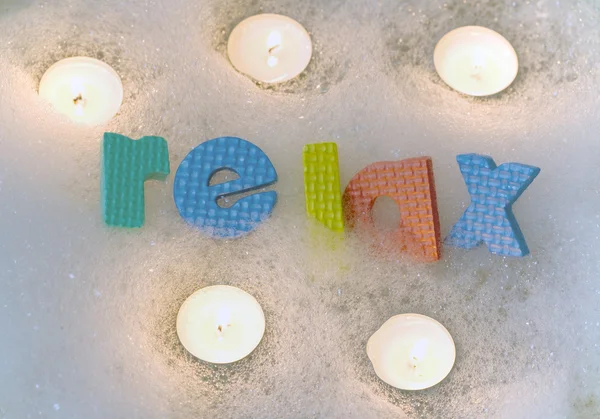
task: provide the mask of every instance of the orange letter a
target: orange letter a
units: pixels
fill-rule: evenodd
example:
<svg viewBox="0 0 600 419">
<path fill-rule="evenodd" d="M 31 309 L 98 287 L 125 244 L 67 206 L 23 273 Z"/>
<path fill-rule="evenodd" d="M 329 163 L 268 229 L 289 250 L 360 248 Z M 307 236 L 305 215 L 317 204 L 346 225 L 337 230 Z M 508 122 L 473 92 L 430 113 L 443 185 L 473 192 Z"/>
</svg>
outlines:
<svg viewBox="0 0 600 419">
<path fill-rule="evenodd" d="M 369 165 L 354 176 L 344 192 L 343 200 L 346 225 L 350 228 L 355 228 L 362 234 L 369 234 L 379 246 L 386 248 L 391 244 L 395 250 L 409 254 L 420 261 L 431 262 L 439 260 L 441 255 L 441 236 L 432 163 L 431 157 L 420 157 L 400 161 L 380 162 Z M 372 214 L 373 205 L 379 196 L 388 196 L 397 203 L 401 217 L 398 227 L 395 231 L 380 233 L 376 230 Z"/>
</svg>

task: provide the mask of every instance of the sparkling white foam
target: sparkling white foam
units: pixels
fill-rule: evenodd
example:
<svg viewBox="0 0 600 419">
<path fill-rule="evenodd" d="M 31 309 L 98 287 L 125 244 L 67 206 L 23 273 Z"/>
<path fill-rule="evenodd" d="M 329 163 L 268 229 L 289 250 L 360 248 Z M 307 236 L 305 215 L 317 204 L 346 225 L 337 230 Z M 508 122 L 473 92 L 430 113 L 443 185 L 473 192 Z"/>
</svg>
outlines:
<svg viewBox="0 0 600 419">
<path fill-rule="evenodd" d="M 64 0 L 59 2 L 3 0 L 0 4 L 0 376 L 0 418 L 177 418 L 200 417 L 243 418 L 593 418 L 600 415 L 600 285 L 599 106 L 600 12 L 595 1 L 422 1 L 162 0 Z M 385 259 L 373 254 L 352 235 L 335 251 L 328 250 L 323 231 L 305 221 L 301 159 L 303 143 L 335 140 L 339 146 L 343 187 L 357 170 L 372 162 L 427 154 L 433 156 L 443 233 L 447 233 L 469 200 L 453 156 L 474 151 L 492 155 L 498 163 L 516 161 L 541 167 L 541 174 L 514 208 L 533 255 L 522 260 L 493 257 L 483 248 L 468 252 L 446 248 L 441 263 L 418 266 L 405 259 Z M 158 135 L 168 139 L 173 170 L 192 147 L 215 136 L 236 135 L 254 142 L 270 156 L 279 173 L 279 203 L 271 220 L 248 238 L 215 243 L 184 225 L 172 201 L 172 180 L 146 184 L 146 227 L 131 231 L 108 229 L 102 225 L 99 202 L 100 140 L 104 130 L 131 136 Z M 197 288 L 216 284 L 234 284 L 255 296 L 264 308 L 267 324 L 266 336 L 252 356 L 232 366 L 213 366 L 196 361 L 181 347 L 174 328 L 179 305 Z M 451 375 L 436 388 L 414 393 L 395 390 L 377 379 L 365 353 L 366 340 L 393 314 L 419 312 L 443 322 L 457 343 L 457 362 Z M 233 70 L 225 54 L 227 35 L 241 19 L 260 12 L 282 13 L 301 22 L 313 36 L 315 57 L 301 78 L 276 87 L 259 86 Z M 499 96 L 483 99 L 465 98 L 446 87 L 433 70 L 432 53 L 436 42 L 448 29 L 469 24 L 487 26 L 503 34 L 518 52 L 522 69 L 514 85 Z M 106 61 L 122 75 L 126 95 L 119 115 L 105 127 L 80 128 L 51 112 L 35 93 L 41 74 L 59 58 L 88 55 Z"/>
</svg>

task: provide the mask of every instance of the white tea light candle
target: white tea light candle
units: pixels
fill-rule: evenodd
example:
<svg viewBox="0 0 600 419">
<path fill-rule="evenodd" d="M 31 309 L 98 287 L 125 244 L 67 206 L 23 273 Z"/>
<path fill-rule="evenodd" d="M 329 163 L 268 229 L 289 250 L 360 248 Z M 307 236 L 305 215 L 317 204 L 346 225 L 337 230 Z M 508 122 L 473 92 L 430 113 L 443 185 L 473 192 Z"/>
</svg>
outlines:
<svg viewBox="0 0 600 419">
<path fill-rule="evenodd" d="M 516 77 L 518 70 L 518 60 L 516 52 L 510 43 L 500 34 L 487 28 L 475 26 L 468 26 L 456 29 L 446 34 L 438 43 L 434 52 L 434 63 L 436 70 L 444 82 L 454 89 L 465 94 L 475 96 L 485 96 L 497 93 L 508 87 Z"/>
<path fill-rule="evenodd" d="M 233 363 L 249 355 L 259 344 L 264 334 L 265 328 L 265 320 L 263 311 L 260 305 L 253 296 L 238 288 L 229 286 L 218 285 L 204 288 L 199 290 L 190 296 L 182 305 L 177 317 L 177 334 L 182 344 L 191 354 L 200 359 L 209 362 L 219 364 Z"/>
<path fill-rule="evenodd" d="M 443 380 L 450 372 L 454 364 L 456 355 L 454 341 L 445 327 L 435 320 L 419 314 L 402 314 L 391 318 L 376 332 L 372 335 L 367 344 L 367 353 L 379 378 L 390 385 L 403 390 L 421 390 L 434 386 Z"/>
<path fill-rule="evenodd" d="M 117 73 L 106 63 L 89 57 L 72 57 L 60 61 L 51 66 L 42 77 L 39 87 L 39 95 L 48 102 L 59 112 L 67 116 L 76 122 L 92 125 L 99 125 L 106 122 L 116 115 L 121 105 L 123 97 L 123 88 L 121 80 Z"/>
<path fill-rule="evenodd" d="M 300 23 L 288 17 L 275 14 L 259 14 L 246 19 L 236 26 L 229 37 L 227 50 L 230 61 L 236 69 L 258 81 L 266 83 L 278 83 L 287 81 L 299 75 L 309 64 L 312 54 L 312 44 L 309 34 Z"/>
</svg>

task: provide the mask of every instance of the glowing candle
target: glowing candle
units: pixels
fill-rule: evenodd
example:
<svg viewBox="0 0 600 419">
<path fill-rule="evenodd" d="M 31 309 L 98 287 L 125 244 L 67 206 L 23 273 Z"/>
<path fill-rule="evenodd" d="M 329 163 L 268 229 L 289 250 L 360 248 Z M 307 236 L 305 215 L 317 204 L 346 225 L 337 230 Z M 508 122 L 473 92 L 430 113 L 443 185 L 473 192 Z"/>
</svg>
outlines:
<svg viewBox="0 0 600 419">
<path fill-rule="evenodd" d="M 375 333 L 370 338 L 367 345 L 367 353 L 372 363 L 376 373 L 384 382 L 403 390 L 421 390 L 434 386 L 443 380 L 450 372 L 455 362 L 455 347 L 452 337 L 442 324 L 428 317 L 416 314 L 404 314 L 392 317 Z"/>
<path fill-rule="evenodd" d="M 452 88 L 462 93 L 475 96 L 483 96 L 495 94 L 507 88 L 514 80 L 518 72 L 518 60 L 516 52 L 510 43 L 501 35 L 496 32 L 486 28 L 475 26 L 468 26 L 456 29 L 446 34 L 438 43 L 434 52 L 434 65 L 441 78 Z"/>
<path fill-rule="evenodd" d="M 233 363 L 249 355 L 261 341 L 265 330 L 265 323 L 264 314 L 261 307 L 254 297 L 239 288 L 220 285 L 207 287 L 199 290 L 190 296 L 182 305 L 177 317 L 177 333 L 182 344 L 191 354 L 200 359 L 208 362 L 220 364 Z"/>
<path fill-rule="evenodd" d="M 273 14 L 260 14 L 246 19 L 235 27 L 228 40 L 228 55 L 231 62 L 236 69 L 258 81 L 266 83 L 280 83 L 291 79 L 302 73 L 309 63 L 312 53 L 312 43 L 309 35 L 302 25 L 289 17 Z"/>
<path fill-rule="evenodd" d="M 123 88 L 121 80 L 117 73 L 108 65 L 98 60 L 87 57 L 74 57 L 62 60 L 51 66 L 42 77 L 39 87 L 39 95 L 48 102 L 59 112 L 69 117 L 76 122 L 92 125 L 100 125 L 111 119 L 118 111 L 121 105 L 123 97 Z"/>
</svg>

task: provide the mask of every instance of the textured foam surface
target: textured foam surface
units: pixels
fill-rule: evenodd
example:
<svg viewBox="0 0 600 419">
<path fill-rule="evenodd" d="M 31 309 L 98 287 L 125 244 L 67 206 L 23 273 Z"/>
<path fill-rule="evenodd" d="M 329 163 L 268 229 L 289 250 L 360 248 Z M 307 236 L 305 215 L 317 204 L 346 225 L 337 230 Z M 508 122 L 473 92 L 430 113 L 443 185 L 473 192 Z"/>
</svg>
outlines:
<svg viewBox="0 0 600 419">
<path fill-rule="evenodd" d="M 332 230 L 338 232 L 344 232 L 344 224 L 338 160 L 338 152 L 336 143 L 317 143 L 304 146 L 303 153 L 304 183 L 307 214 L 315 218 Z"/>
<path fill-rule="evenodd" d="M 392 246 L 399 252 L 405 252 L 422 261 L 438 261 L 441 254 L 440 226 L 431 158 L 423 157 L 395 161 L 374 163 L 363 169 L 354 176 L 346 188 L 343 199 L 346 219 L 349 227 L 362 229 L 363 233 L 382 236 L 377 241 L 387 247 Z M 378 233 L 375 229 L 372 212 L 376 199 L 385 196 L 390 197 L 396 202 L 400 215 L 400 223 L 393 232 Z"/>
<path fill-rule="evenodd" d="M 127 227 L 131 228 L 144 226 L 145 216 L 144 182 L 151 178 L 164 179 L 170 172 L 168 149 L 167 143 L 164 138 L 147 136 L 138 140 L 134 140 L 119 134 L 105 132 L 102 147 L 102 210 L 104 221 L 110 226 Z"/>
<path fill-rule="evenodd" d="M 456 157 L 471 198 L 471 203 L 461 218 L 454 226 L 446 239 L 445 243 L 459 247 L 471 249 L 485 242 L 491 253 L 509 256 L 525 256 L 530 252 L 511 207 L 515 202 L 539 174 L 539 168 L 517 163 L 505 163 L 498 167 L 491 157 L 472 154 L 464 154 Z"/>
<path fill-rule="evenodd" d="M 217 203 L 218 199 L 249 192 L 271 185 L 277 181 L 277 174 L 270 160 L 262 150 L 248 141 L 234 137 L 220 137 L 200 144 L 189 153 L 180 165 L 175 176 L 174 189 L 174 200 L 180 215 L 189 223 L 194 225 L 210 236 L 226 238 L 238 237 L 251 231 L 270 216 L 277 199 L 277 193 L 273 191 L 256 193 L 239 199 L 230 207 L 224 208 Z M 212 178 L 219 170 L 232 170 L 240 178 L 216 185 L 209 185 Z"/>
<path fill-rule="evenodd" d="M 5 419 L 207 419 L 595 419 L 600 413 L 600 210 L 600 140 L 600 4 L 595 0 L 303 0 L 0 0 L 0 418 Z M 415 263 L 412 258 L 382 255 L 351 231 L 336 251 L 314 244 L 309 226 L 316 225 L 319 239 L 331 233 L 306 215 L 302 158 L 303 146 L 318 141 L 338 143 L 342 191 L 357 172 L 371 163 L 427 155 L 433 160 L 442 237 L 446 237 L 471 202 L 455 157 L 465 152 L 491 155 L 498 162 L 521 162 L 544 169 L 512 208 L 532 252 L 527 258 L 493 256 L 484 245 L 468 251 L 445 245 L 439 263 Z M 140 229 L 107 228 L 100 215 L 101 141 L 105 130 L 135 138 L 156 134 L 168 140 L 172 174 L 188 153 L 204 140 L 230 134 L 253 142 L 267 154 L 278 172 L 278 202 L 271 217 L 252 233 L 235 240 L 214 240 L 182 221 L 173 200 L 173 175 L 164 182 L 145 182 L 145 226 Z M 184 351 L 174 330 L 179 306 L 198 288 L 218 284 L 234 285 L 254 295 L 265 311 L 266 337 L 248 359 L 227 367 L 200 363 Z M 366 341 L 388 318 L 401 313 L 420 313 L 440 321 L 450 332 L 458 348 L 455 368 L 439 386 L 420 392 L 402 392 L 378 380 L 366 354 Z M 281 12 L 303 23 L 313 39 L 314 57 L 302 77 L 279 86 L 259 86 L 233 69 L 226 56 L 226 40 L 233 27 L 248 15 Z M 435 43 L 451 28 L 475 24 L 495 29 L 509 40 L 519 55 L 520 71 L 515 83 L 503 93 L 487 98 L 470 98 L 453 92 L 436 75 L 432 60 Z M 104 127 L 83 128 L 56 114 L 38 98 L 37 87 L 43 72 L 59 59 L 79 55 L 95 56 L 113 67 L 123 79 L 124 99 L 119 114 Z M 394 224 L 400 216 L 393 200 L 377 200 L 373 214 L 377 225 Z M 392 211 L 376 212 L 386 202 Z"/>
</svg>

